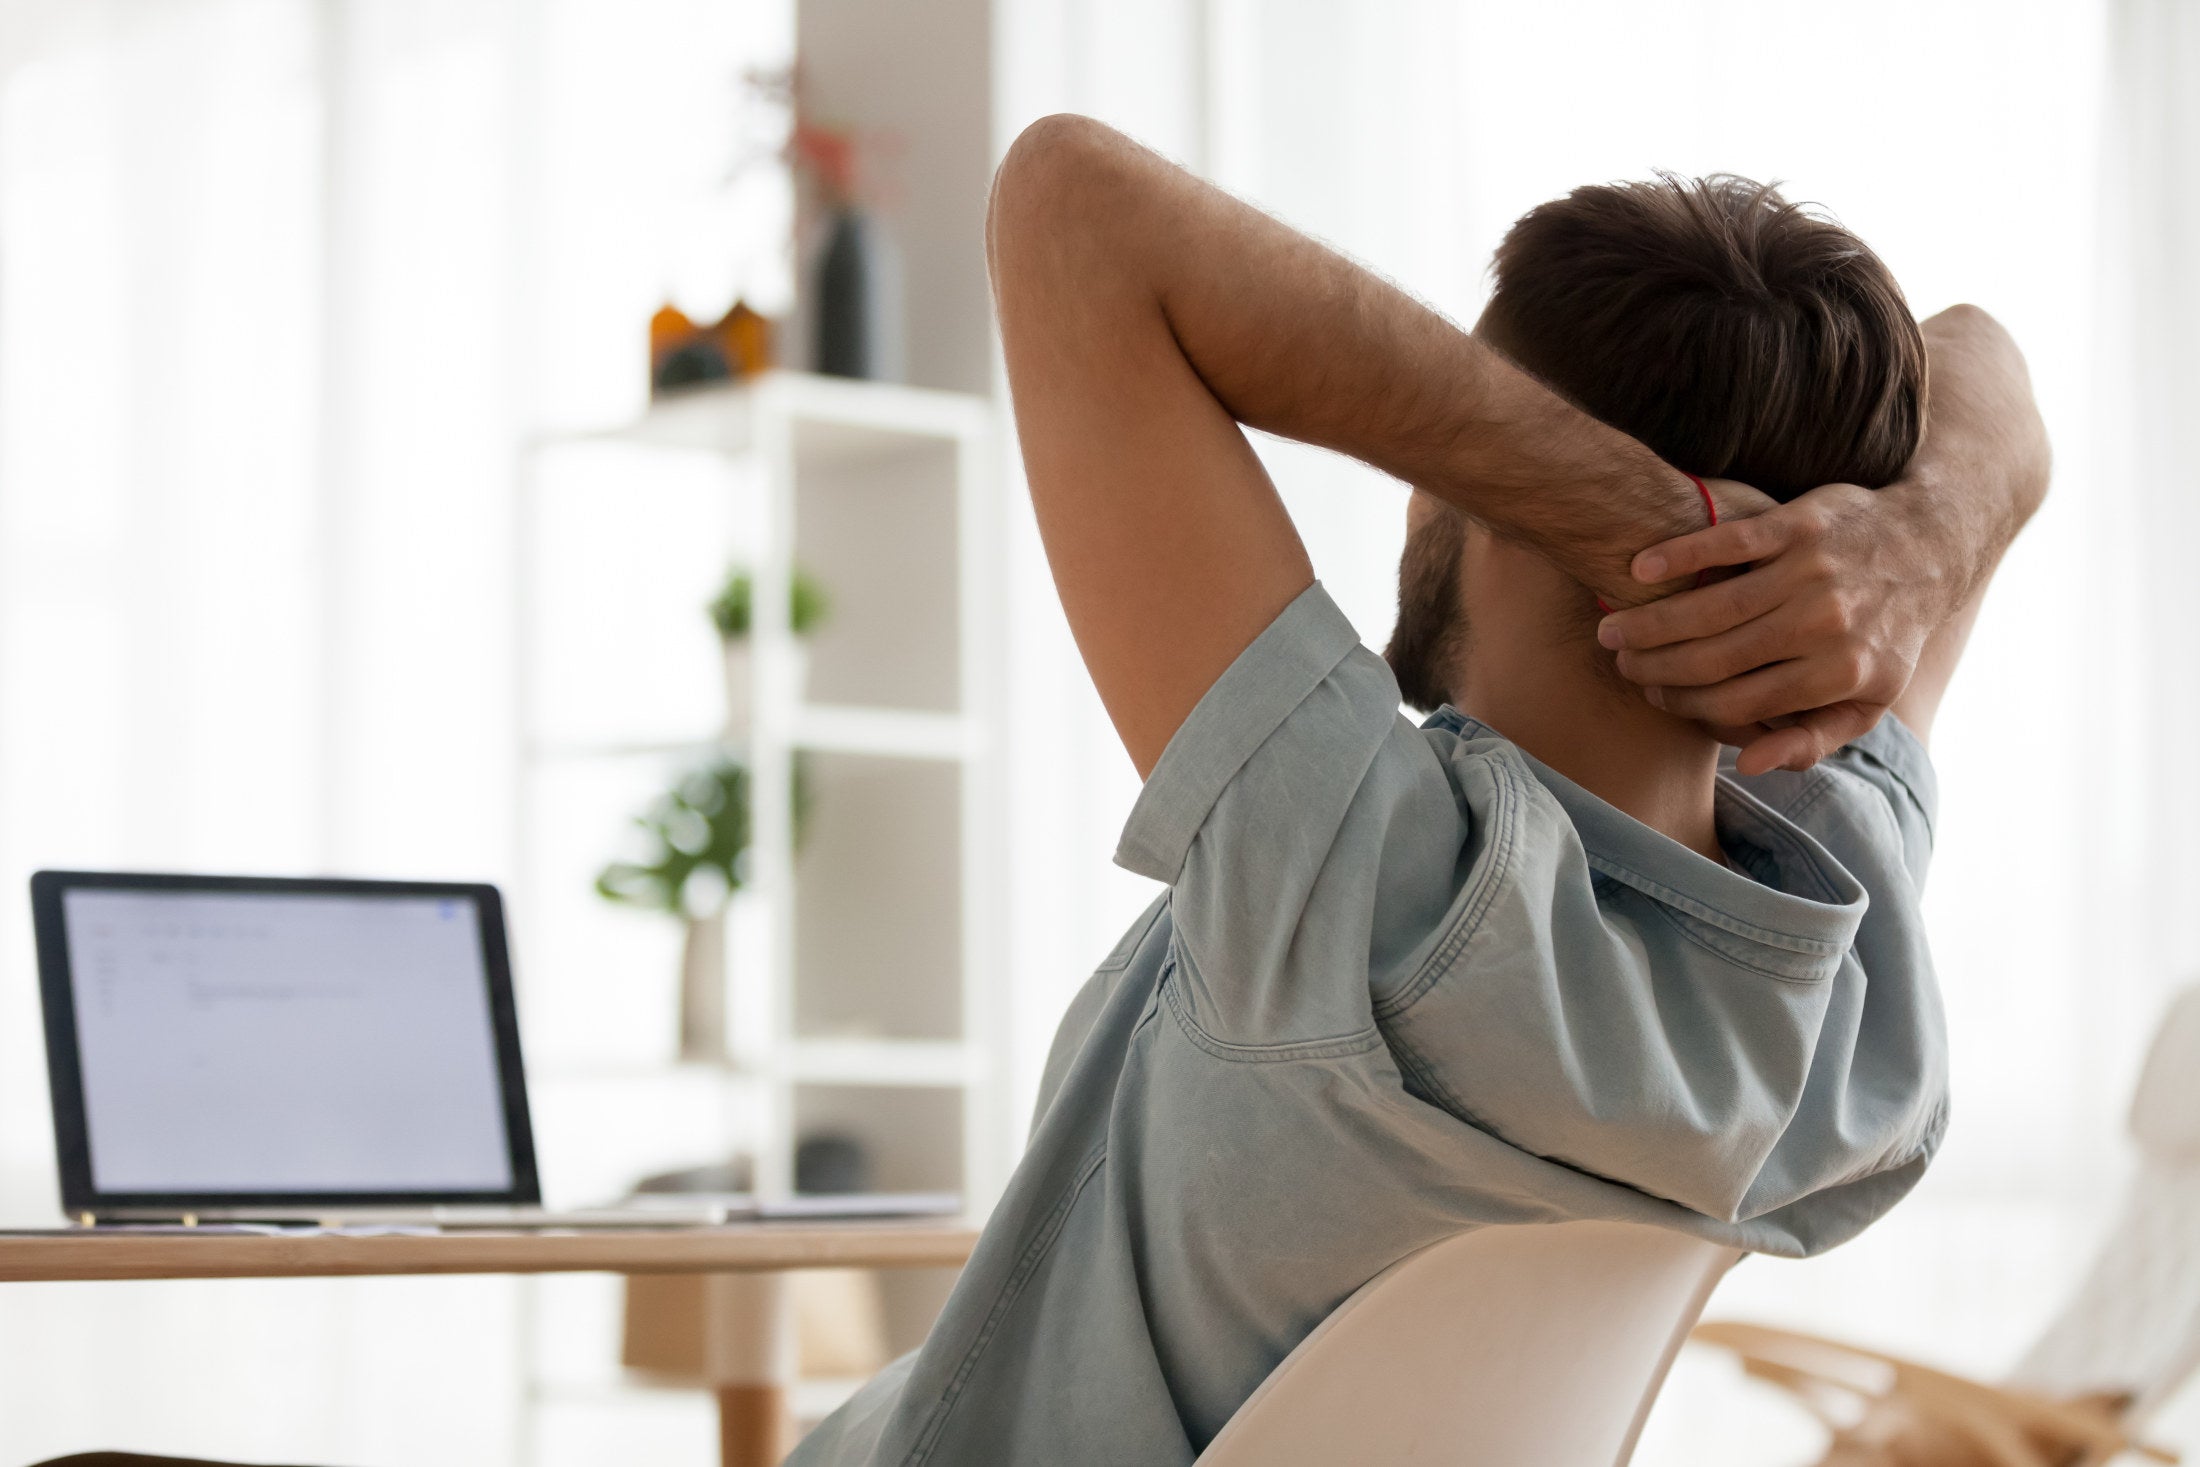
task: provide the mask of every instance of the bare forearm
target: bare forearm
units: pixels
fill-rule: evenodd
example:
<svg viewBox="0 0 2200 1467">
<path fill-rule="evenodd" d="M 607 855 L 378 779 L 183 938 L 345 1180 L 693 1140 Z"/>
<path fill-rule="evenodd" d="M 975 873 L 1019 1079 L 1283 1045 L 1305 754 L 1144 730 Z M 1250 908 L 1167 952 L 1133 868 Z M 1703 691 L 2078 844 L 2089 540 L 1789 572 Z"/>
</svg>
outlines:
<svg viewBox="0 0 2200 1467">
<path fill-rule="evenodd" d="M 1976 307 L 1956 306 L 1923 323 L 1930 363 L 1929 419 L 1922 444 L 1902 479 L 1882 493 L 1908 530 L 1901 538 L 1915 560 L 1914 575 L 1932 586 L 1948 618 L 1975 602 L 2012 540 L 2042 502 L 2048 485 L 2051 454 L 2022 354 L 1998 322 Z"/>
<path fill-rule="evenodd" d="M 1220 404 L 1242 424 L 1350 454 L 1538 547 L 1599 592 L 1633 601 L 1646 592 L 1626 574 L 1629 555 L 1644 544 L 1702 524 L 1694 487 L 1643 446 L 1573 408 L 1464 331 L 1378 276 L 1097 124 L 1064 118 L 1026 141 L 1059 155 L 1042 165 L 1076 182 L 1055 192 L 1071 215 L 1060 228 L 1087 234 L 1091 267 L 1129 276 L 1161 312 L 1187 363 Z"/>
</svg>

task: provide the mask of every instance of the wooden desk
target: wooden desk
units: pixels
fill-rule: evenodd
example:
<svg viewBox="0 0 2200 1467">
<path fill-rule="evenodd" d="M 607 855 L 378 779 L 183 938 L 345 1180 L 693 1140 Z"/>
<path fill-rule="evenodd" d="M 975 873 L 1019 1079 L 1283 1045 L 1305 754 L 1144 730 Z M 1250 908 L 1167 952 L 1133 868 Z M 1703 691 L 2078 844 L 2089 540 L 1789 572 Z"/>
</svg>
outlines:
<svg viewBox="0 0 2200 1467">
<path fill-rule="evenodd" d="M 879 1268 L 957 1266 L 967 1261 L 978 1231 L 966 1222 L 931 1220 L 736 1224 L 708 1229 L 546 1232 L 464 1232 L 432 1235 L 316 1236 L 71 1234 L 0 1238 L 0 1282 L 595 1272 L 707 1275 L 710 1293 L 709 1372 L 720 1408 L 722 1467 L 771 1467 L 789 1448 L 785 1393 L 791 1367 L 782 1272 L 823 1267 Z"/>
</svg>

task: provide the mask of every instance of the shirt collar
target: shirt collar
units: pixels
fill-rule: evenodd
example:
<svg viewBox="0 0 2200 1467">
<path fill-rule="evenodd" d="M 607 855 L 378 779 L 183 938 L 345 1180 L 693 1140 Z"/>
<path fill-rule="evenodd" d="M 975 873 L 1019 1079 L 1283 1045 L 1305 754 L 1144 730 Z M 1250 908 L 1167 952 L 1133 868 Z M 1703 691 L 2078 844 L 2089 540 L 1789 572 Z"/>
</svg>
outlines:
<svg viewBox="0 0 2200 1467">
<path fill-rule="evenodd" d="M 1789 951 L 1825 959 L 1828 971 L 1851 946 L 1870 898 L 1863 885 L 1810 834 L 1755 796 L 1737 779 L 1723 772 L 1716 777 L 1715 820 L 1722 845 L 1750 874 L 1710 860 L 1626 814 L 1539 761 L 1491 727 L 1446 704 L 1420 725 L 1467 739 L 1496 739 L 1518 756 L 1570 818 L 1592 867 L 1603 875 L 1741 936 Z"/>
</svg>

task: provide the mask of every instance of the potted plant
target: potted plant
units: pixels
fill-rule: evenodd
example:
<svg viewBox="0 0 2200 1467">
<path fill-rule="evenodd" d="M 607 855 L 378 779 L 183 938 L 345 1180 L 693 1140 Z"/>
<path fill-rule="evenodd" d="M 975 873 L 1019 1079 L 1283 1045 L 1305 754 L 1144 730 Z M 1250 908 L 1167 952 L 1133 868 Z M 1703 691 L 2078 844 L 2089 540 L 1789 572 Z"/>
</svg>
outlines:
<svg viewBox="0 0 2200 1467">
<path fill-rule="evenodd" d="M 679 1017 L 679 1059 L 692 1062 L 721 1063 L 727 1060 L 725 996 L 725 911 L 731 895 L 740 888 L 750 835 L 749 774 L 743 765 L 723 755 L 683 776 L 633 822 L 646 836 L 646 848 L 639 860 L 612 862 L 595 882 L 599 893 L 609 900 L 668 913 L 684 921 Z"/>
<path fill-rule="evenodd" d="M 731 570 L 718 596 L 710 603 L 709 612 L 723 645 L 727 711 L 724 736 L 734 743 L 744 738 L 751 718 L 753 677 L 751 641 L 753 578 L 747 570 L 737 567 Z M 789 624 L 797 640 L 807 636 L 825 621 L 830 609 L 829 597 L 818 580 L 798 567 L 793 574 L 790 592 Z M 803 661 L 807 652 L 797 641 L 795 686 L 801 689 L 807 679 Z"/>
</svg>

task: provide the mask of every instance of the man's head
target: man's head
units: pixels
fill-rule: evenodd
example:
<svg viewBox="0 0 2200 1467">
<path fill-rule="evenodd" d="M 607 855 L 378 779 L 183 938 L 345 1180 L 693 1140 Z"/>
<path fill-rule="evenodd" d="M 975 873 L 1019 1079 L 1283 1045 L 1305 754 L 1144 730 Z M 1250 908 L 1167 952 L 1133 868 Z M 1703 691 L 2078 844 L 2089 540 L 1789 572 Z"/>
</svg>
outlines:
<svg viewBox="0 0 2200 1467">
<path fill-rule="evenodd" d="M 1667 175 L 1650 182 L 1585 187 L 1529 211 L 1507 233 L 1493 260 L 1494 289 L 1474 333 L 1591 415 L 1638 439 L 1674 466 L 1707 478 L 1738 479 L 1783 502 L 1819 484 L 1844 481 L 1877 488 L 1897 477 L 1920 441 L 1925 385 L 1923 336 L 1890 272 L 1862 242 L 1833 221 L 1788 202 L 1773 188 L 1726 174 L 1693 181 Z M 1429 708 L 1448 699 L 1470 625 L 1480 625 L 1480 593 L 1472 563 L 1529 555 L 1418 492 L 1400 570 L 1400 619 L 1387 653 L 1409 702 Z M 1585 592 L 1579 624 L 1589 626 Z"/>
</svg>

